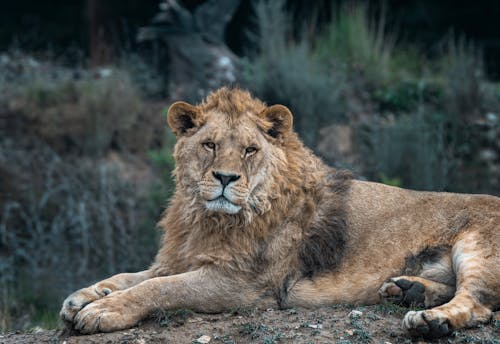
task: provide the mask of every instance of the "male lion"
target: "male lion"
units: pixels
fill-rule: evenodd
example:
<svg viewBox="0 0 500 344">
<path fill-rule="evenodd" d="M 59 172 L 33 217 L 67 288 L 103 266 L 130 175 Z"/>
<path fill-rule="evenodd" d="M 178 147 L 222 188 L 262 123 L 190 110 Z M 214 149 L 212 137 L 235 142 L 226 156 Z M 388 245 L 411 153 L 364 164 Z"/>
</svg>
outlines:
<svg viewBox="0 0 500 344">
<path fill-rule="evenodd" d="M 132 327 L 157 308 L 172 309 L 186 308 L 201 312 L 217 312 L 271 301 L 280 308 L 301 306 L 310 307 L 339 303 L 366 304 L 388 301 L 422 307 L 426 310 L 408 311 L 402 325 L 413 334 L 434 337 L 446 335 L 455 329 L 477 325 L 489 321 L 493 310 L 500 306 L 500 198 L 483 195 L 467 195 L 411 191 L 371 182 L 353 180 L 350 175 L 327 166 L 302 144 L 292 129 L 292 113 L 282 105 L 267 106 L 244 90 L 221 88 L 196 107 L 183 102 L 173 103 L 168 112 L 168 123 L 177 136 L 175 177 L 177 188 L 159 225 L 165 230 L 163 244 L 152 266 L 147 271 L 119 274 L 73 293 L 64 301 L 60 316 L 81 333 L 107 332 Z"/>
</svg>

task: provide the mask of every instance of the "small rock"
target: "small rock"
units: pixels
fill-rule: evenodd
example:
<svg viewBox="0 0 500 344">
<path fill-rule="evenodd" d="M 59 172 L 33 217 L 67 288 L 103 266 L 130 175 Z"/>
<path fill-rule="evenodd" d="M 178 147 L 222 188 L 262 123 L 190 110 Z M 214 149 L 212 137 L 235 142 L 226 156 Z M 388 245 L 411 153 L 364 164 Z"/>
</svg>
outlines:
<svg viewBox="0 0 500 344">
<path fill-rule="evenodd" d="M 391 342 L 385 341 L 384 344 L 393 344 Z"/>
<path fill-rule="evenodd" d="M 353 336 L 354 334 L 354 330 L 350 329 L 345 331 L 349 336 Z"/>
<path fill-rule="evenodd" d="M 317 329 L 322 329 L 322 324 L 308 324 L 309 329 L 310 328 Z"/>
<path fill-rule="evenodd" d="M 349 318 L 358 318 L 362 316 L 363 314 L 363 312 L 356 310 L 352 310 L 348 315 Z"/>
<path fill-rule="evenodd" d="M 202 336 L 197 339 L 196 338 L 196 342 L 202 344 L 206 344 L 210 342 L 211 341 L 211 337 L 207 335 L 204 335 Z"/>
<path fill-rule="evenodd" d="M 498 116 L 494 113 L 487 113 L 486 115 L 486 119 L 490 122 L 496 122 L 498 118 Z"/>
</svg>

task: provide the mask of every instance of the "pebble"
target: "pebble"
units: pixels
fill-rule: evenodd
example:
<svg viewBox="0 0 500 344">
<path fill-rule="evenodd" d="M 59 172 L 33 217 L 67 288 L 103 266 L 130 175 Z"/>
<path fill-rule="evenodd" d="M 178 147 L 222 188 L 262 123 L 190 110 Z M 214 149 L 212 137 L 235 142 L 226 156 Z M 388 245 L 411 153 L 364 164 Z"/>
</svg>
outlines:
<svg viewBox="0 0 500 344">
<path fill-rule="evenodd" d="M 358 318 L 362 316 L 363 314 L 363 312 L 356 310 L 352 310 L 348 315 L 349 318 Z"/>
<path fill-rule="evenodd" d="M 322 324 L 308 324 L 309 329 L 310 328 L 317 329 L 322 329 L 323 325 L 322 327 Z"/>
<path fill-rule="evenodd" d="M 206 344 L 210 342 L 211 341 L 211 337 L 207 335 L 204 335 L 202 336 L 197 339 L 196 338 L 196 342 L 202 344 Z"/>
</svg>

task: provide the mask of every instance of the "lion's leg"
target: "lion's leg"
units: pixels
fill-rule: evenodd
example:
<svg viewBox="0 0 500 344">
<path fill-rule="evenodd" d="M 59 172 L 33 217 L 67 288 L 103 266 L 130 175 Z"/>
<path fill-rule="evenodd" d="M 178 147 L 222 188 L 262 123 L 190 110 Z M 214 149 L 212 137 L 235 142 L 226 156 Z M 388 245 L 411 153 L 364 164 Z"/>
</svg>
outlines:
<svg viewBox="0 0 500 344">
<path fill-rule="evenodd" d="M 330 304 L 374 304 L 380 301 L 377 291 L 379 286 L 383 283 L 383 274 L 376 273 L 370 274 L 365 272 L 360 269 L 347 271 L 340 271 L 316 277 L 300 279 L 294 284 L 285 289 L 280 298 L 280 307 L 284 308 L 293 307 L 317 307 Z"/>
<path fill-rule="evenodd" d="M 151 278 L 133 287 L 120 291 L 115 292 L 99 300 L 94 301 L 78 312 L 74 320 L 75 329 L 83 333 L 108 332 L 131 327 L 151 314 L 157 309 L 176 309 L 187 308 L 195 311 L 206 312 L 218 312 L 237 307 L 251 305 L 260 295 L 246 283 L 234 277 L 228 277 L 216 271 L 204 269 L 169 276 Z"/>
<path fill-rule="evenodd" d="M 500 281 L 498 277 L 500 272 L 500 254 L 498 250 L 498 236 L 491 238 L 482 237 L 476 232 L 469 232 L 462 236 L 452 249 L 453 264 L 457 279 L 457 290 L 453 299 L 449 302 L 438 307 L 422 311 L 411 311 L 406 314 L 403 321 L 403 326 L 414 334 L 430 337 L 437 337 L 445 335 L 455 329 L 474 326 L 489 321 L 492 315 L 492 309 L 500 305 Z"/>
<path fill-rule="evenodd" d="M 401 276 L 392 278 L 385 282 L 379 290 L 380 296 L 387 301 L 406 306 L 415 306 L 428 308 L 438 306 L 452 299 L 455 293 L 455 286 L 445 284 L 429 280 L 421 277 L 409 276 Z"/>
<path fill-rule="evenodd" d="M 72 322 L 76 314 L 84 307 L 88 304 L 118 290 L 122 290 L 138 284 L 152 277 L 152 275 L 148 269 L 144 271 L 135 273 L 121 273 L 96 283 L 93 285 L 76 291 L 68 296 L 64 301 L 60 312 L 60 316 L 62 320 L 68 323 Z"/>
</svg>

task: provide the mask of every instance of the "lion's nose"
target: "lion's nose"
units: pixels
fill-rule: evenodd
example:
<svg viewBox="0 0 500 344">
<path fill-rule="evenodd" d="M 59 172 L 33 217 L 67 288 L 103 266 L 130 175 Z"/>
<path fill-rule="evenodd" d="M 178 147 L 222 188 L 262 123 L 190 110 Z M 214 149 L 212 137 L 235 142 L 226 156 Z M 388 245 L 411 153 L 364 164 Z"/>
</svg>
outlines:
<svg viewBox="0 0 500 344">
<path fill-rule="evenodd" d="M 222 186 L 225 187 L 230 183 L 238 180 L 240 177 L 239 175 L 231 173 L 227 173 L 218 171 L 214 172 L 212 172 L 214 177 L 221 182 Z"/>
</svg>

